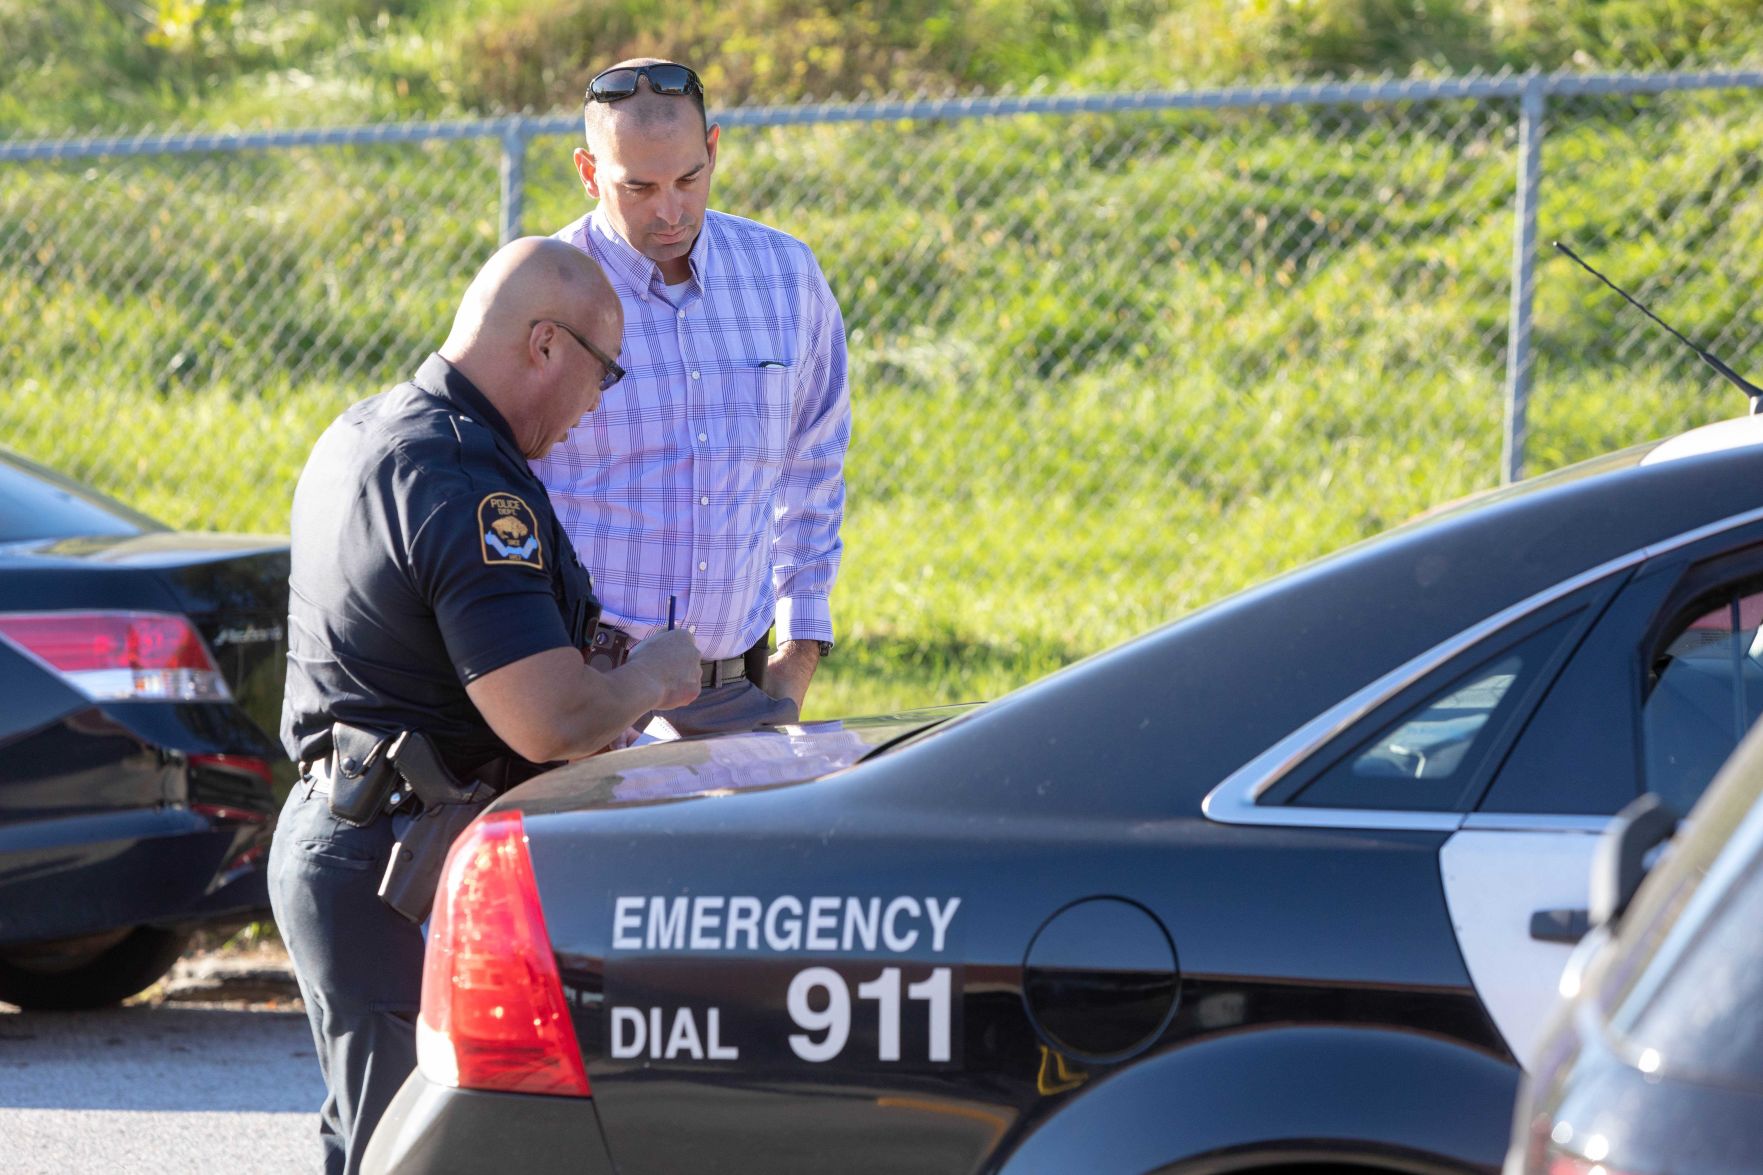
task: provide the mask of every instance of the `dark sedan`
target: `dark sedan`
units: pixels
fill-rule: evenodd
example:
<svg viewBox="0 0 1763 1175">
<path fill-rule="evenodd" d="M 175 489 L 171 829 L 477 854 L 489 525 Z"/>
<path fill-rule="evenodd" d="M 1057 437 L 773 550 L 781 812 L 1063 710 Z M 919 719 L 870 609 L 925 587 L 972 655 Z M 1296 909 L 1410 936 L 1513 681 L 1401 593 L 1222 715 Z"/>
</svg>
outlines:
<svg viewBox="0 0 1763 1175">
<path fill-rule="evenodd" d="M 1587 911 L 1587 871 L 1599 831 L 1643 791 L 1687 809 L 1763 706 L 1763 663 L 1752 653 L 1763 602 L 1763 419 L 1747 418 L 1614 455 L 1445 510 L 1236 596 L 979 709 L 637 748 L 563 767 L 509 793 L 470 829 L 450 860 L 430 934 L 419 1039 L 421 1064 L 372 1140 L 371 1169 L 438 1172 L 507 1162 L 531 1171 L 1219 1172 L 1309 1164 L 1417 1172 L 1496 1170 L 1505 1150 L 1515 1089 Z"/>
<path fill-rule="evenodd" d="M 1586 941 L 1564 979 L 1572 994 L 1520 1095 L 1507 1171 L 1512 1175 L 1736 1175 L 1758 1171 L 1763 1150 L 1763 730 L 1752 734 L 1701 802 L 1629 909 Z M 1616 895 L 1626 887 L 1606 885 Z"/>
<path fill-rule="evenodd" d="M 196 927 L 235 926 L 268 913 L 263 869 L 275 799 L 272 779 L 286 759 L 268 733 L 278 725 L 286 642 L 288 548 L 277 538 L 177 533 L 47 469 L 0 451 L 0 1000 L 31 1008 L 79 1008 L 112 1003 L 147 987 L 170 969 Z"/>
</svg>

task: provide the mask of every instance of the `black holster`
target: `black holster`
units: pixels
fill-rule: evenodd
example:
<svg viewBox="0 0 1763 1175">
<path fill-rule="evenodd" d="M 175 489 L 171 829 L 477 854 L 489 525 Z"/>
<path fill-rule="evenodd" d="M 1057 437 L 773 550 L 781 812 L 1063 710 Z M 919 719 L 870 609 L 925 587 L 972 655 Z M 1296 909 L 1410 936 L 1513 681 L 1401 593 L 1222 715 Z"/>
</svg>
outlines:
<svg viewBox="0 0 1763 1175">
<path fill-rule="evenodd" d="M 388 749 L 396 737 L 341 722 L 332 725 L 331 789 L 328 801 L 333 816 L 355 827 L 364 827 L 385 810 L 398 776 Z"/>
<path fill-rule="evenodd" d="M 770 650 L 773 629 L 768 628 L 767 632 L 743 655 L 747 680 L 763 691 Z"/>
<path fill-rule="evenodd" d="M 456 838 L 498 793 L 484 782 L 460 782 L 445 765 L 427 737 L 417 732 L 403 732 L 388 751 L 409 796 L 399 800 L 416 805 L 412 822 L 394 846 L 378 891 L 382 901 L 412 922 L 421 923 L 429 916 L 447 855 Z"/>
</svg>

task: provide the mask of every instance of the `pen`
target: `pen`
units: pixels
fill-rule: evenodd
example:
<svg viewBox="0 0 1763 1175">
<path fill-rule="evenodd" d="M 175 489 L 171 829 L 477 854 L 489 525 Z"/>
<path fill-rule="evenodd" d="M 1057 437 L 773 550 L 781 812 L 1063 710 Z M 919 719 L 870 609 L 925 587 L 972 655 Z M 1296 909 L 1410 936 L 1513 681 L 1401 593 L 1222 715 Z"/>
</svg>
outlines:
<svg viewBox="0 0 1763 1175">
<path fill-rule="evenodd" d="M 667 627 L 669 631 L 675 628 L 676 608 L 676 596 L 670 594 L 668 608 Z"/>
</svg>

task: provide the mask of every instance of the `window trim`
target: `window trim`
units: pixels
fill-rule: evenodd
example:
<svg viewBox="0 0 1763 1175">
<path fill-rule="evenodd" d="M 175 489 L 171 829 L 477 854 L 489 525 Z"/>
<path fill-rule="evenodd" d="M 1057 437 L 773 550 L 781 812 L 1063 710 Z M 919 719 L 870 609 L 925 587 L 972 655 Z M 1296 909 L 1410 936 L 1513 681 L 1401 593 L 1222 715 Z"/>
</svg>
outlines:
<svg viewBox="0 0 1763 1175">
<path fill-rule="evenodd" d="M 1763 519 L 1763 507 L 1736 514 L 1622 555 L 1542 590 L 1448 638 L 1337 702 L 1239 767 L 1206 795 L 1200 807 L 1205 818 L 1223 824 L 1452 832 L 1463 826 L 1471 813 L 1380 809 L 1341 809 L 1263 805 L 1259 801 L 1267 792 L 1368 716 L 1461 655 L 1504 630 L 1605 579 L 1633 569 L 1650 560 Z M 1500 813 L 1473 813 L 1496 818 Z"/>
</svg>

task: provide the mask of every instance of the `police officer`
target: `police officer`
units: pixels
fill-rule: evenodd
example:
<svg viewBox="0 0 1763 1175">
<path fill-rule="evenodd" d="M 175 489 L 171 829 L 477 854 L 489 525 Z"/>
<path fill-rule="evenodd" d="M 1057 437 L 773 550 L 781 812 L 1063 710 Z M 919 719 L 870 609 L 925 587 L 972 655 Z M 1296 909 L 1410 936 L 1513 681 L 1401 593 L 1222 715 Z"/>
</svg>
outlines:
<svg viewBox="0 0 1763 1175">
<path fill-rule="evenodd" d="M 283 744 L 304 770 L 281 815 L 270 858 L 270 898 L 304 998 L 328 1092 L 319 1123 L 326 1172 L 355 1172 L 375 1124 L 414 1065 L 423 947 L 421 929 L 382 903 L 376 893 L 398 830 L 383 812 L 355 824 L 336 817 L 331 801 L 341 771 L 332 725 L 426 733 L 455 777 L 504 787 L 536 772 L 539 764 L 593 754 L 649 711 L 687 704 L 699 693 L 699 652 L 686 630 L 663 631 L 638 644 L 628 662 L 610 673 L 587 667 L 579 650 L 598 610 L 589 581 L 527 461 L 544 456 L 623 374 L 615 361 L 623 328 L 619 301 L 595 261 L 563 241 L 530 237 L 502 247 L 473 279 L 444 346 L 422 364 L 411 381 L 347 409 L 320 437 L 299 480 L 293 501 L 289 660 L 282 728 Z"/>
</svg>

